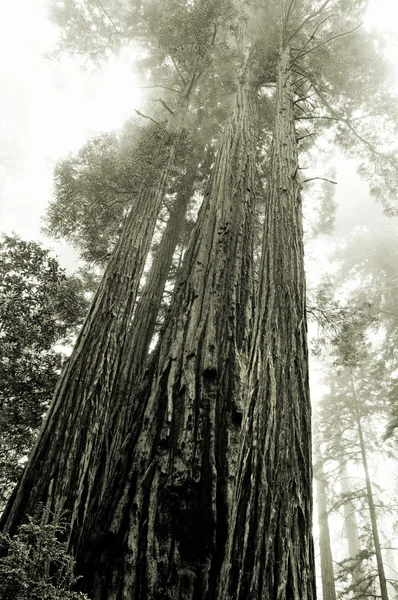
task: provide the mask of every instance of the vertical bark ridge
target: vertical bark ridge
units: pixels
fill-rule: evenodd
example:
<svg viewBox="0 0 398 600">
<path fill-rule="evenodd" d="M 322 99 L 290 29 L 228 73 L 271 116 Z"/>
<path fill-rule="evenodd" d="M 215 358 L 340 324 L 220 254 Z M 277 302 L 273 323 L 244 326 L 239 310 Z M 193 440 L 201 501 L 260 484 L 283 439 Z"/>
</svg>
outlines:
<svg viewBox="0 0 398 600">
<path fill-rule="evenodd" d="M 186 210 L 193 193 L 196 174 L 199 164 L 202 146 L 199 145 L 188 167 L 182 182 L 181 188 L 178 192 L 160 242 L 149 271 L 147 280 L 141 292 L 135 308 L 133 318 L 128 331 L 126 349 L 123 354 L 120 372 L 120 379 L 115 394 L 119 398 L 113 405 L 111 420 L 113 424 L 110 429 L 107 447 L 104 453 L 104 469 L 99 473 L 98 488 L 99 497 L 93 497 L 91 511 L 95 510 L 97 502 L 107 493 L 107 489 L 114 476 L 114 472 L 120 450 L 133 424 L 138 419 L 137 412 L 142 408 L 134 403 L 126 403 L 125 398 L 130 398 L 144 369 L 153 335 L 165 285 L 168 277 L 173 257 L 185 219 Z"/>
<path fill-rule="evenodd" d="M 52 512 L 66 511 L 72 537 L 76 543 L 84 522 L 89 501 L 99 464 L 99 457 L 106 437 L 113 393 L 120 371 L 121 360 L 140 280 L 149 249 L 157 217 L 166 188 L 169 174 L 183 130 L 183 125 L 188 107 L 189 96 L 182 95 L 180 102 L 165 128 L 164 143 L 159 146 L 157 158 L 164 163 L 152 185 L 142 187 L 132 209 L 127 217 L 120 239 L 112 255 L 103 278 L 82 328 L 73 352 L 58 382 L 53 401 L 22 477 L 13 494 L 2 517 L 1 526 L 3 531 L 14 532 L 27 514 L 35 512 L 41 502 Z"/>
<path fill-rule="evenodd" d="M 277 72 L 276 112 L 271 161 L 271 174 L 265 218 L 259 296 L 254 328 L 247 414 L 243 431 L 235 489 L 232 520 L 225 559 L 220 579 L 218 598 L 222 600 L 314 600 L 316 592 L 312 534 L 311 410 L 309 397 L 302 223 L 297 148 L 295 133 L 290 65 L 290 51 L 287 46 L 280 51 Z"/>
<path fill-rule="evenodd" d="M 130 463 L 129 482 L 115 511 L 110 530 L 125 546 L 123 564 L 111 565 L 114 580 L 95 587 L 109 590 L 100 598 L 159 599 L 195 600 L 214 597 L 215 577 L 222 559 L 231 497 L 230 488 L 234 475 L 242 411 L 241 399 L 246 365 L 246 355 L 252 318 L 252 281 L 254 180 L 257 86 L 251 65 L 247 65 L 238 86 L 232 113 L 225 129 L 213 171 L 179 276 L 168 319 L 157 349 L 156 365 L 151 373 L 153 383 L 146 398 L 136 399 L 145 403 L 145 410 L 139 424 Z M 126 514 L 128 521 L 128 535 L 124 534 Z M 98 567 L 98 577 L 105 576 Z"/>
</svg>

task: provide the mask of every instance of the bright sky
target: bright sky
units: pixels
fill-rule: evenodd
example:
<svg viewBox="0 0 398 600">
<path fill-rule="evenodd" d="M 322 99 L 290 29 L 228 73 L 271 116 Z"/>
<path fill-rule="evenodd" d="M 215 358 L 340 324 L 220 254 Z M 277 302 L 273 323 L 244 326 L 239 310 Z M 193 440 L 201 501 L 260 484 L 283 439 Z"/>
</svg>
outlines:
<svg viewBox="0 0 398 600">
<path fill-rule="evenodd" d="M 51 195 L 53 165 L 59 158 L 83 145 L 87 138 L 101 130 L 105 131 L 118 127 L 132 115 L 134 107 L 139 106 L 140 94 L 132 69 L 125 58 L 114 59 L 103 69 L 92 73 L 81 70 L 77 60 L 65 56 L 59 62 L 46 60 L 43 55 L 52 48 L 57 38 L 57 29 L 47 20 L 45 0 L 14 0 L 2 4 L 0 15 L 0 121 L 0 231 L 10 232 L 14 231 L 26 238 L 36 239 L 40 237 L 41 219 Z M 74 255 L 63 246 L 61 253 L 67 267 L 71 268 Z"/>
<path fill-rule="evenodd" d="M 45 6 L 46 0 L 14 0 L 2 3 L 0 15 L 0 131 L 0 231 L 15 232 L 26 238 L 40 239 L 41 220 L 51 195 L 53 165 L 59 158 L 78 148 L 92 135 L 101 130 L 105 131 L 120 126 L 140 103 L 140 92 L 127 58 L 113 59 L 104 69 L 94 72 L 82 71 L 77 60 L 65 57 L 58 62 L 46 60 L 43 55 L 52 48 L 57 38 L 57 30 L 47 19 Z M 339 171 L 337 197 L 342 208 L 338 215 L 338 223 L 344 230 L 357 219 L 369 220 L 368 212 L 379 213 L 380 209 L 368 198 L 364 184 L 358 183 L 353 166 L 345 165 Z M 398 9 L 394 0 L 373 0 L 367 23 L 389 28 L 398 26 Z M 76 258 L 74 253 L 47 240 L 46 243 L 57 249 L 65 266 L 71 269 Z"/>
</svg>

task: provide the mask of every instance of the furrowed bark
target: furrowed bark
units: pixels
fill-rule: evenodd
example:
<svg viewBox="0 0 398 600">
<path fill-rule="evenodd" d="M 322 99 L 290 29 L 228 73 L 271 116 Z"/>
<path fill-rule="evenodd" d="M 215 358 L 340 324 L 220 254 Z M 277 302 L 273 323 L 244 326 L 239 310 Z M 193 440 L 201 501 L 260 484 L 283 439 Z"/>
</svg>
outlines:
<svg viewBox="0 0 398 600">
<path fill-rule="evenodd" d="M 120 380 L 115 389 L 113 409 L 110 419 L 109 436 L 103 448 L 103 469 L 98 472 L 98 480 L 91 495 L 88 511 L 94 514 L 103 500 L 109 486 L 111 487 L 118 468 L 118 459 L 126 437 L 137 420 L 141 407 L 134 402 L 126 402 L 126 398 L 130 398 L 137 387 L 144 371 L 166 282 L 168 277 L 173 257 L 185 219 L 187 207 L 194 190 L 194 186 L 202 145 L 198 144 L 198 148 L 189 165 L 171 210 L 170 215 L 154 258 L 145 284 L 136 305 L 132 322 L 129 328 L 126 345 L 120 370 Z M 91 528 L 90 518 L 87 527 Z"/>
<path fill-rule="evenodd" d="M 128 481 L 116 506 L 109 511 L 114 515 L 101 556 L 92 556 L 84 567 L 84 573 L 95 572 L 94 581 L 86 580 L 94 599 L 164 600 L 173 599 L 187 600 L 213 598 L 216 578 L 222 559 L 230 508 L 230 487 L 234 474 L 243 408 L 240 401 L 246 370 L 246 352 L 251 324 L 255 137 L 257 88 L 252 65 L 248 65 L 241 75 L 231 116 L 226 126 L 213 171 L 179 276 L 170 311 L 156 354 L 156 364 L 147 377 L 154 380 L 148 392 L 135 400 L 145 406 L 145 411 L 136 428 L 136 438 L 129 442 L 133 447 L 128 460 L 130 467 Z"/>
<path fill-rule="evenodd" d="M 312 600 L 316 597 L 312 528 L 311 408 L 309 395 L 302 223 L 297 148 L 294 122 L 289 47 L 280 50 L 277 68 L 276 114 L 272 149 L 269 193 L 266 208 L 259 298 L 254 328 L 247 413 L 242 438 L 233 504 L 233 516 L 219 588 L 218 600 Z"/>
<path fill-rule="evenodd" d="M 1 529 L 12 534 L 28 514 L 33 514 L 42 503 L 50 512 L 64 512 L 70 525 L 71 549 L 76 545 L 82 529 L 97 473 L 104 467 L 99 459 L 108 437 L 114 390 L 120 376 L 121 358 L 126 345 L 128 328 L 130 323 L 140 280 L 151 242 L 157 217 L 166 189 L 168 176 L 174 160 L 189 102 L 189 94 L 184 94 L 165 128 L 164 144 L 158 148 L 158 158 L 164 157 L 163 165 L 151 186 L 143 186 L 127 218 L 119 241 L 113 253 L 75 346 L 57 385 L 52 405 L 44 422 L 24 472 L 2 516 Z"/>
</svg>

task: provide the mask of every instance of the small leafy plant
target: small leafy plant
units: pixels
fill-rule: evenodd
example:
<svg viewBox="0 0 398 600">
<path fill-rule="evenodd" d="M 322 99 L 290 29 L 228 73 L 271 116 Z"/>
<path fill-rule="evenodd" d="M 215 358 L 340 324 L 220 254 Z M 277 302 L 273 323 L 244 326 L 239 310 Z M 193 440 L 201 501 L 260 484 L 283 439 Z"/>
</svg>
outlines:
<svg viewBox="0 0 398 600">
<path fill-rule="evenodd" d="M 0 534 L 0 549 L 3 556 L 0 560 L 0 600 L 88 600 L 88 596 L 80 592 L 71 591 L 78 579 L 74 574 L 74 558 L 67 553 L 66 543 L 60 541 L 66 532 L 66 527 L 59 518 L 54 518 L 52 523 L 42 524 L 30 516 L 27 523 L 20 526 L 16 535 L 12 537 L 7 534 Z"/>
</svg>

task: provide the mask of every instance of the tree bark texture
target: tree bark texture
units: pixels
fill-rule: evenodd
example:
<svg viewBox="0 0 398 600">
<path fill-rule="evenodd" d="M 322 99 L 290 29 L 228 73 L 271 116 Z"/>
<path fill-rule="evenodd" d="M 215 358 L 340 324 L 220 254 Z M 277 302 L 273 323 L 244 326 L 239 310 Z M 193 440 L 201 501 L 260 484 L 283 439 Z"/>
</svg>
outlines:
<svg viewBox="0 0 398 600">
<path fill-rule="evenodd" d="M 332 553 L 328 517 L 327 494 L 327 480 L 323 468 L 323 463 L 320 443 L 318 438 L 319 434 L 315 419 L 314 420 L 314 427 L 315 431 L 314 440 L 314 460 L 315 458 L 314 472 L 316 484 L 316 498 L 318 513 L 319 539 L 322 588 L 322 600 L 336 600 L 336 595 Z"/>
<path fill-rule="evenodd" d="M 121 358 L 126 345 L 127 336 L 141 277 L 149 250 L 157 217 L 165 192 L 169 174 L 183 130 L 183 125 L 188 107 L 189 95 L 183 95 L 165 129 L 164 143 L 157 149 L 163 165 L 152 185 L 142 187 L 127 218 L 119 241 L 113 253 L 73 351 L 60 377 L 52 403 L 22 477 L 7 506 L 1 521 L 1 530 L 13 533 L 26 516 L 35 512 L 41 503 L 53 512 L 64 511 L 70 524 L 71 548 L 77 543 L 87 514 L 87 508 L 97 474 L 104 466 L 99 459 L 102 455 L 103 447 L 110 435 L 108 430 L 114 390 L 120 376 Z"/>
<path fill-rule="evenodd" d="M 124 398 L 131 398 L 134 390 L 138 387 L 147 359 L 165 286 L 169 273 L 175 249 L 179 240 L 181 231 L 184 224 L 187 207 L 193 193 L 202 145 L 199 145 L 188 167 L 172 207 L 170 215 L 149 271 L 146 283 L 142 289 L 134 311 L 133 319 L 129 327 L 125 349 L 119 374 L 119 380 L 116 384 L 114 395 L 116 399 L 113 405 L 107 442 L 103 447 L 102 470 L 97 473 L 97 480 L 90 498 L 88 510 L 93 514 L 97 510 L 114 478 L 124 440 L 138 418 L 137 413 L 142 408 L 133 402 L 126 402 Z M 86 526 L 91 529 L 91 518 Z"/>
<path fill-rule="evenodd" d="M 148 375 L 148 390 L 135 400 L 145 408 L 126 444 L 132 449 L 125 456 L 121 468 L 127 463 L 129 471 L 121 493 L 111 490 L 107 513 L 113 516 L 106 539 L 98 542 L 82 567 L 86 574 L 87 588 L 94 599 L 165 600 L 194 600 L 214 597 L 215 582 L 223 556 L 242 415 L 242 387 L 245 381 L 248 338 L 252 323 L 252 288 L 253 222 L 257 84 L 253 79 L 251 67 L 242 71 L 231 116 L 227 122 L 211 177 L 179 275 L 168 318 L 156 351 L 156 361 Z M 101 556 L 94 556 L 98 547 L 103 547 Z M 89 579 L 89 573 L 95 573 L 94 581 Z"/>
<path fill-rule="evenodd" d="M 311 414 L 309 394 L 304 265 L 300 192 L 301 188 L 298 175 L 298 159 L 293 110 L 293 95 L 290 65 L 290 48 L 286 47 L 280 50 L 277 68 L 276 110 L 269 189 L 265 212 L 264 238 L 260 279 L 260 290 L 253 334 L 247 414 L 243 431 L 233 503 L 233 515 L 219 587 L 218 600 L 312 600 L 316 597 L 312 526 Z"/>
</svg>

